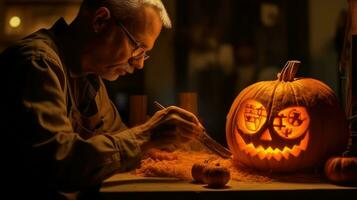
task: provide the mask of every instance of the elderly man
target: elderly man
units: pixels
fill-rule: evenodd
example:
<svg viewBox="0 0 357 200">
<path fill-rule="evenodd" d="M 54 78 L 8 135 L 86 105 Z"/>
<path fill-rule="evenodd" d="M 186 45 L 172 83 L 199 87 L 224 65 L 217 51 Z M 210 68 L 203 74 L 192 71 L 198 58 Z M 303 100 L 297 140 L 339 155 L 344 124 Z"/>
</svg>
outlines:
<svg viewBox="0 0 357 200">
<path fill-rule="evenodd" d="M 202 130 L 202 126 L 194 115 L 177 107 L 172 106 L 157 112 L 144 124 L 128 129 L 122 122 L 117 110 L 109 99 L 102 79 L 113 81 L 119 77 L 143 68 L 145 60 L 149 58 L 147 54 L 153 47 L 162 27 L 171 27 L 170 20 L 163 5 L 160 0 L 84 0 L 77 17 L 69 26 L 61 18 L 49 29 L 43 29 L 26 37 L 4 51 L 0 56 L 0 65 L 3 71 L 2 85 L 4 89 L 3 108 L 2 142 L 3 151 L 2 162 L 6 169 L 6 182 L 10 187 L 8 191 L 17 190 L 11 194 L 15 198 L 23 195 L 30 199 L 56 199 L 62 195 L 98 186 L 102 181 L 117 172 L 133 169 L 138 163 L 143 152 L 151 147 L 169 144 L 180 141 L 188 141 Z"/>
</svg>

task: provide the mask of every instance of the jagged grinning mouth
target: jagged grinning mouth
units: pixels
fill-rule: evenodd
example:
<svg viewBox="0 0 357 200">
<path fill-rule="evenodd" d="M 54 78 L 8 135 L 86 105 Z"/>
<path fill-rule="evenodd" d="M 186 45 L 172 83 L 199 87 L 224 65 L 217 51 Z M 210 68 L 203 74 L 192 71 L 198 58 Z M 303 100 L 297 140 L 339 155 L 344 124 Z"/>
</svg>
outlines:
<svg viewBox="0 0 357 200">
<path fill-rule="evenodd" d="M 307 148 L 309 140 L 309 132 L 306 133 L 304 138 L 301 140 L 299 145 L 295 145 L 291 148 L 287 147 L 284 147 L 283 150 L 276 148 L 274 149 L 270 147 L 266 148 L 260 145 L 257 147 L 252 143 L 247 144 L 237 131 L 236 129 L 235 131 L 236 139 L 238 143 L 240 150 L 252 157 L 257 156 L 258 156 L 260 160 L 267 159 L 269 160 L 273 158 L 277 161 L 280 161 L 283 157 L 287 160 L 289 159 L 290 155 L 294 155 L 292 156 L 297 157 L 300 155 L 301 151 L 305 151 Z"/>
</svg>

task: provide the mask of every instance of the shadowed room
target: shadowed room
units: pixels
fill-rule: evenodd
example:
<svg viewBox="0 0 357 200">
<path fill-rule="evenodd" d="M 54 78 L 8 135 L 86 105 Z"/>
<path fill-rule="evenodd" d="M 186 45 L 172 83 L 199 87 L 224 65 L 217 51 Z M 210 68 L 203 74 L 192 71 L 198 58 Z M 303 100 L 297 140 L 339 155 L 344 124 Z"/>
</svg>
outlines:
<svg viewBox="0 0 357 200">
<path fill-rule="evenodd" d="M 195 136 L 190 135 L 182 141 L 157 149 L 152 147 L 157 143 L 139 147 L 143 152 L 137 168 L 128 173 L 105 176 L 93 197 L 98 199 L 141 198 L 145 195 L 160 198 L 214 199 L 221 196 L 219 188 L 236 197 L 248 196 L 255 192 L 255 198 L 266 196 L 285 198 L 279 192 L 289 195 L 294 194 L 300 197 L 310 193 L 325 196 L 338 196 L 345 193 L 356 194 L 357 172 L 357 138 L 356 113 L 357 109 L 356 76 L 357 0 L 162 0 L 172 26 L 167 28 L 160 9 L 160 31 L 156 41 L 155 28 L 149 33 L 155 35 L 142 40 L 146 32 L 141 33 L 132 32 L 144 22 L 154 27 L 156 23 L 137 20 L 130 24 L 130 17 L 119 18 L 115 33 L 126 39 L 125 44 L 134 46 L 127 64 L 135 67 L 119 76 L 116 81 L 109 80 L 98 71 L 99 83 L 92 84 L 91 70 L 88 74 L 90 85 L 107 88 L 104 93 L 114 110 L 112 114 L 103 103 L 103 115 L 117 115 L 127 130 L 153 126 L 153 131 L 195 132 L 197 128 L 202 133 Z M 16 46 L 17 41 L 41 29 L 49 29 L 62 17 L 67 24 L 73 22 L 81 8 L 82 0 L 0 0 L 0 52 L 7 52 L 8 46 Z M 29 121 L 27 114 L 37 108 L 35 103 L 42 102 L 41 98 L 26 89 L 19 95 L 24 99 L 24 94 L 31 94 L 30 109 L 19 118 Z M 107 119 L 101 115 L 101 124 L 93 124 L 93 135 L 83 137 L 84 143 L 105 131 Z M 97 41 L 101 33 L 100 24 L 95 32 L 94 18 L 82 27 L 94 27 L 94 32 L 77 39 Z M 172 106 L 177 106 L 185 117 L 177 114 L 168 119 L 168 124 L 162 125 L 158 113 L 166 112 L 165 116 L 170 114 Z M 94 52 L 98 51 L 98 61 L 106 54 L 93 46 L 85 50 L 95 62 Z M 124 142 L 114 143 L 121 164 L 121 145 L 130 148 L 135 148 Z M 7 94 L 15 95 L 15 91 L 23 91 L 19 86 L 5 85 Z M 343 173 L 337 159 L 345 159 L 351 166 Z M 88 194 L 82 196 L 67 191 L 60 193 L 70 199 L 74 196 L 86 199 Z M 105 26 L 115 19 L 111 9 L 102 11 L 109 14 Z M 29 135 L 20 144 L 37 146 Z M 15 80 L 32 76 L 33 71 L 19 74 Z M 99 16 L 100 12 L 92 12 L 89 8 L 88 14 L 83 12 L 85 17 Z M 52 123 L 57 118 L 43 113 L 42 117 Z M 56 84 L 66 88 L 68 83 L 56 78 Z M 77 53 L 75 45 L 77 41 L 73 39 L 69 49 Z M 44 106 L 50 105 L 52 97 L 43 98 Z M 111 32 L 107 29 L 102 39 L 107 42 Z M 149 138 L 155 140 L 156 135 L 135 138 L 139 140 Z M 118 56 L 119 54 L 107 48 L 108 55 Z M 47 131 L 41 139 L 58 132 Z M 190 124 L 189 128 L 181 127 L 174 123 Z M 74 93 L 87 87 L 83 82 Z M 170 197 L 166 191 L 174 192 L 178 196 Z M 121 47 L 121 40 L 110 39 Z M 133 149 L 125 158 L 136 155 Z M 69 129 L 75 134 L 79 125 Z M 70 115 L 69 111 L 58 111 L 53 106 L 53 112 L 65 112 Z M 54 130 L 67 130 L 62 125 Z M 141 10 L 132 15 L 141 17 Z M 46 85 L 41 84 L 36 87 L 46 89 Z M 33 84 L 29 78 L 24 82 Z M 94 94 L 94 99 L 103 97 Z M 70 96 L 63 101 L 72 101 Z M 14 74 L 4 74 L 10 78 Z M 153 42 L 145 43 L 154 37 Z M 11 59 L 4 54 L 4 59 Z M 102 149 L 108 154 L 109 149 Z M 139 61 L 131 61 L 137 57 Z M 59 73 L 55 70 L 51 74 Z M 89 0 L 95 2 L 102 0 Z"/>
</svg>

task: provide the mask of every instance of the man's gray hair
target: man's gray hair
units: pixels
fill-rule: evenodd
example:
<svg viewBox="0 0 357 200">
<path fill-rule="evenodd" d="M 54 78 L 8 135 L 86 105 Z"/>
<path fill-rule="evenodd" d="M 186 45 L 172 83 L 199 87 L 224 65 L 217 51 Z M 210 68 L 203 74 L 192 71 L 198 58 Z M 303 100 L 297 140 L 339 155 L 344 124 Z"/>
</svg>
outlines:
<svg viewBox="0 0 357 200">
<path fill-rule="evenodd" d="M 85 3 L 87 3 L 87 6 L 95 6 L 93 7 L 102 6 L 107 6 L 116 14 L 120 16 L 116 16 L 123 20 L 123 19 L 131 17 L 139 10 L 136 10 L 144 5 L 154 6 L 152 7 L 156 8 L 159 12 L 160 18 L 162 22 L 164 27 L 169 28 L 173 27 L 172 26 L 171 21 L 163 4 L 161 0 L 84 0 Z"/>
</svg>

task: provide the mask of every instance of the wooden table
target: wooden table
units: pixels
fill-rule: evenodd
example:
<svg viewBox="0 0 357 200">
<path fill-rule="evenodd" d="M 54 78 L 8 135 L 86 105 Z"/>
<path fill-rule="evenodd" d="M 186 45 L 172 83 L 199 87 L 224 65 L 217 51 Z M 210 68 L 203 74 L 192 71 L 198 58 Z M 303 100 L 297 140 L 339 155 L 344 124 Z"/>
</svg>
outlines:
<svg viewBox="0 0 357 200">
<path fill-rule="evenodd" d="M 254 199 L 258 198 L 271 199 L 298 199 L 302 200 L 309 199 L 316 199 L 317 195 L 320 198 L 324 197 L 330 199 L 357 199 L 357 187 L 353 186 L 339 186 L 323 182 L 312 183 L 294 182 L 271 182 L 267 183 L 247 182 L 239 182 L 231 180 L 226 188 L 220 189 L 212 189 L 200 184 L 195 184 L 189 181 L 185 181 L 174 178 L 152 178 L 140 177 L 127 173 L 115 175 L 104 182 L 100 190 L 102 199 L 121 199 L 125 200 L 132 199 L 156 200 L 161 199 L 171 200 L 208 199 L 220 200 L 227 199 L 240 199 L 245 198 Z M 347 196 L 352 196 L 351 198 Z"/>
</svg>

